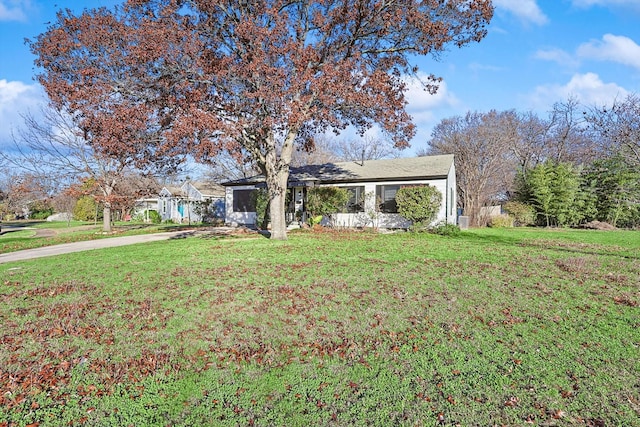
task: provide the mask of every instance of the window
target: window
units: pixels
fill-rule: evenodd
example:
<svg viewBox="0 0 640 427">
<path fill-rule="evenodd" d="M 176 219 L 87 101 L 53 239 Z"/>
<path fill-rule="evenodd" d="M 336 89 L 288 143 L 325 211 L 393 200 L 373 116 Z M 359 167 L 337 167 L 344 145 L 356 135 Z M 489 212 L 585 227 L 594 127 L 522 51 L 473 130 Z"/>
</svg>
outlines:
<svg viewBox="0 0 640 427">
<path fill-rule="evenodd" d="M 252 194 L 255 190 L 233 190 L 233 212 L 256 212 L 255 204 L 255 200 Z"/>
<path fill-rule="evenodd" d="M 360 186 L 356 187 L 339 187 L 348 191 L 350 197 L 344 209 L 344 212 L 351 213 L 359 213 L 364 212 L 364 205 L 365 193 L 364 186 Z"/>
<path fill-rule="evenodd" d="M 387 213 L 396 213 L 398 212 L 395 198 L 396 192 L 400 189 L 400 185 L 381 185 L 376 187 L 376 200 L 377 200 L 380 212 Z"/>
</svg>

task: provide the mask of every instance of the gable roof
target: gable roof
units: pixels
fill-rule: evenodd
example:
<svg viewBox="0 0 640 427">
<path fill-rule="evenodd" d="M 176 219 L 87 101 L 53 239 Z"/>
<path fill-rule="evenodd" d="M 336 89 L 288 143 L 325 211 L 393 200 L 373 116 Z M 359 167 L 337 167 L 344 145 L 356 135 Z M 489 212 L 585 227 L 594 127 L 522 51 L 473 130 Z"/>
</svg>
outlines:
<svg viewBox="0 0 640 427">
<path fill-rule="evenodd" d="M 167 185 L 163 187 L 159 193 L 161 195 L 165 195 L 169 196 L 179 194 L 180 192 L 180 187 L 173 185 Z"/>
<path fill-rule="evenodd" d="M 213 183 L 186 181 L 181 186 L 173 185 L 167 185 L 162 188 L 159 194 L 162 195 L 178 197 L 182 197 L 186 195 L 191 196 L 191 195 L 186 194 L 184 187 L 189 185 L 196 189 L 200 193 L 202 197 L 224 197 L 225 191 L 221 185 Z"/>
<path fill-rule="evenodd" d="M 376 160 L 366 160 L 362 162 L 340 162 L 291 168 L 289 179 L 289 185 L 301 186 L 312 183 L 337 183 L 379 181 L 406 181 L 428 179 L 446 178 L 453 165 L 454 155 L 438 155 L 419 157 Z M 231 181 L 221 184 L 227 186 L 233 186 L 265 183 L 264 176 L 258 175 L 253 177 Z"/>
<path fill-rule="evenodd" d="M 201 182 L 197 182 L 189 181 L 189 183 L 201 193 L 203 197 L 224 197 L 225 193 L 224 187 L 220 185 L 215 183 Z"/>
</svg>

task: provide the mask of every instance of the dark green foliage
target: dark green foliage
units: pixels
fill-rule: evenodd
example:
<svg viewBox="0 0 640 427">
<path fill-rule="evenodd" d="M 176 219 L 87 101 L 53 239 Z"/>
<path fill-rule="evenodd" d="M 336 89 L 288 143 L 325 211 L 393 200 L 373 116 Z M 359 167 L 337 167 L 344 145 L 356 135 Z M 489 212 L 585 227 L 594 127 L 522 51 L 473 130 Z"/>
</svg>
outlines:
<svg viewBox="0 0 640 427">
<path fill-rule="evenodd" d="M 162 219 L 161 218 L 160 214 L 155 210 L 149 210 L 147 213 L 148 217 L 150 222 L 154 224 L 160 224 Z"/>
<path fill-rule="evenodd" d="M 640 224 L 640 172 L 635 168 L 622 156 L 616 156 L 609 158 L 596 160 L 587 168 L 581 171 L 566 163 L 545 162 L 517 177 L 517 201 L 508 203 L 504 208 L 524 226 L 528 221 L 527 204 L 535 210 L 536 224 L 546 226 L 574 226 L 587 221 L 597 220 L 621 227 L 634 228 Z"/>
<path fill-rule="evenodd" d="M 640 222 L 640 171 L 621 156 L 616 156 L 611 158 L 598 160 L 593 163 L 584 174 L 585 187 L 592 197 L 592 201 L 595 219 L 617 226 L 628 227 L 637 227 Z"/>
<path fill-rule="evenodd" d="M 520 176 L 518 193 L 520 194 L 520 200 L 535 207 L 537 223 L 544 226 L 557 226 L 561 227 L 578 225 L 584 218 L 585 196 L 581 189 L 581 179 L 579 171 L 570 164 L 566 163 L 558 163 L 549 161 L 538 165 L 526 174 Z"/>
<path fill-rule="evenodd" d="M 442 194 L 433 186 L 426 185 L 420 186 L 403 187 L 398 190 L 396 194 L 396 202 L 399 214 L 408 220 L 412 221 L 412 229 L 416 230 L 423 229 L 429 225 L 436 217 L 441 206 L 442 198 Z"/>
<path fill-rule="evenodd" d="M 29 211 L 29 217 L 32 219 L 45 219 L 54 213 L 54 209 L 49 202 L 43 200 L 40 200 L 29 203 L 28 207 Z"/>
<path fill-rule="evenodd" d="M 337 187 L 312 187 L 307 190 L 307 199 L 306 208 L 312 218 L 323 216 L 330 216 L 336 213 L 342 211 L 349 200 L 350 194 L 346 189 Z"/>
</svg>

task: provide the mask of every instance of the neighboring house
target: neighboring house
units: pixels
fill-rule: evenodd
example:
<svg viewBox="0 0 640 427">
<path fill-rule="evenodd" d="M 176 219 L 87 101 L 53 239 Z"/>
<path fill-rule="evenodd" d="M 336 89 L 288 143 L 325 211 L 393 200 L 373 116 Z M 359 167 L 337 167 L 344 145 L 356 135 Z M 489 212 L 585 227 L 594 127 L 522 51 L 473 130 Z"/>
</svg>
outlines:
<svg viewBox="0 0 640 427">
<path fill-rule="evenodd" d="M 143 218 L 145 222 L 149 222 L 150 220 L 148 212 L 151 211 L 158 211 L 158 197 L 151 196 L 151 195 L 144 198 L 137 199 L 135 202 L 132 214 L 132 217 Z"/>
<path fill-rule="evenodd" d="M 224 219 L 224 208 L 225 188 L 217 184 L 212 184 L 187 181 L 181 186 L 167 186 L 163 187 L 159 194 L 157 201 L 157 209 L 163 221 L 172 221 L 178 223 L 190 223 L 209 222 L 215 218 Z"/>
<path fill-rule="evenodd" d="M 352 197 L 343 212 L 331 216 L 332 224 L 338 226 L 353 227 L 406 228 L 412 224 L 398 214 L 395 199 L 396 190 L 404 186 L 428 184 L 437 188 L 443 196 L 441 207 L 434 222 L 456 223 L 457 190 L 453 155 L 439 155 L 422 157 L 381 160 L 366 160 L 362 162 L 344 162 L 291 168 L 288 185 L 289 189 L 287 212 L 287 223 L 293 224 L 306 218 L 305 199 L 307 189 L 316 186 L 336 186 L 346 188 Z M 264 176 L 259 176 L 222 183 L 226 188 L 226 207 L 225 222 L 232 225 L 243 224 L 255 224 L 256 216 L 252 193 L 255 189 L 265 187 Z"/>
</svg>

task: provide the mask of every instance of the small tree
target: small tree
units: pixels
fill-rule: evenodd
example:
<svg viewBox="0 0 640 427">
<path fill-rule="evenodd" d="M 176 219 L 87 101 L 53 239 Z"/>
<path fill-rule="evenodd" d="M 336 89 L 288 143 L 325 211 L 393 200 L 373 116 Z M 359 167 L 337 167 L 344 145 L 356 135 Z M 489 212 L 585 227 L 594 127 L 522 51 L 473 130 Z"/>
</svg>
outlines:
<svg viewBox="0 0 640 427">
<path fill-rule="evenodd" d="M 426 185 L 420 186 L 403 187 L 399 189 L 396 194 L 396 202 L 399 214 L 408 220 L 412 221 L 412 229 L 417 230 L 425 228 L 434 220 L 441 206 L 442 200 L 442 194 L 433 186 Z"/>
<path fill-rule="evenodd" d="M 524 178 L 520 180 L 518 192 L 520 201 L 532 205 L 535 209 L 539 224 L 547 226 L 555 226 L 564 227 L 578 224 L 585 217 L 586 196 L 580 186 L 581 181 L 580 172 L 570 164 L 548 161 L 538 165 L 529 171 Z"/>
<path fill-rule="evenodd" d="M 348 201 L 350 197 L 349 193 L 346 189 L 337 187 L 314 187 L 307 190 L 307 202 L 306 207 L 311 216 L 312 226 L 313 224 L 313 218 L 317 216 L 329 216 L 332 221 L 332 215 L 342 210 Z"/>
<path fill-rule="evenodd" d="M 584 180 L 583 184 L 587 187 L 587 191 L 592 195 L 594 208 L 593 218 L 604 221 L 616 226 L 622 226 L 631 227 L 640 222 L 640 171 L 635 167 L 627 162 L 627 158 L 617 155 L 609 158 L 597 160 L 590 165 L 583 175 Z"/>
<path fill-rule="evenodd" d="M 101 218 L 98 205 L 94 197 L 90 195 L 84 195 L 78 199 L 75 206 L 73 210 L 73 215 L 76 220 L 83 221 L 88 221 L 97 220 L 99 216 Z"/>
<path fill-rule="evenodd" d="M 508 214 L 513 217 L 515 226 L 526 226 L 531 225 L 535 223 L 535 209 L 531 205 L 517 201 L 510 201 L 505 204 L 504 208 Z"/>
<path fill-rule="evenodd" d="M 56 212 L 65 214 L 67 222 L 67 226 L 69 228 L 72 217 L 72 213 L 74 208 L 77 201 L 76 197 L 68 191 L 64 191 L 59 194 L 55 196 L 53 200 L 52 199 L 53 206 Z"/>
<path fill-rule="evenodd" d="M 259 188 L 253 191 L 251 195 L 253 202 L 255 206 L 256 214 L 256 225 L 263 229 L 267 229 L 269 221 L 269 202 L 268 193 L 266 189 Z"/>
</svg>

